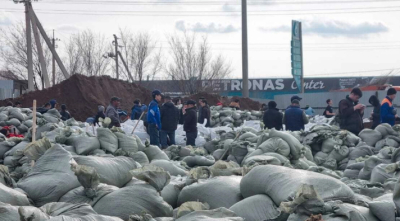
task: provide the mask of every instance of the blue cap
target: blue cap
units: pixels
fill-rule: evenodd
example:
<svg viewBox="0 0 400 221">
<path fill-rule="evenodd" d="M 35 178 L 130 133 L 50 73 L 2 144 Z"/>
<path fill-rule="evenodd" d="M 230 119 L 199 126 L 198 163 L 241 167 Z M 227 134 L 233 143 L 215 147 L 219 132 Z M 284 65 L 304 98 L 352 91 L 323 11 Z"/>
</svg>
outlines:
<svg viewBox="0 0 400 221">
<path fill-rule="evenodd" d="M 152 92 L 152 96 L 161 95 L 162 95 L 160 90 L 155 90 Z"/>
<path fill-rule="evenodd" d="M 49 103 L 52 105 L 57 104 L 57 101 L 54 99 L 52 99 L 52 101 L 51 99 Z"/>
<path fill-rule="evenodd" d="M 296 100 L 301 101 L 302 99 L 302 98 L 296 95 L 291 97 L 291 101 Z"/>
</svg>

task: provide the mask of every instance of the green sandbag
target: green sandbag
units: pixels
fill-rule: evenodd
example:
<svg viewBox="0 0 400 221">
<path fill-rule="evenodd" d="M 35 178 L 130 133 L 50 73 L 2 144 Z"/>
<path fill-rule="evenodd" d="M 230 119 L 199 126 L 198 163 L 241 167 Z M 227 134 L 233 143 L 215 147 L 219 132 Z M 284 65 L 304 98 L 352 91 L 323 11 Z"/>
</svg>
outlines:
<svg viewBox="0 0 400 221">
<path fill-rule="evenodd" d="M 271 129 L 269 134 L 271 138 L 272 137 L 277 137 L 281 138 L 288 143 L 288 144 L 290 148 L 290 152 L 291 158 L 292 160 L 296 160 L 300 158 L 301 156 L 301 150 L 304 148 L 303 145 L 299 142 L 300 141 L 290 134 L 284 132 L 278 131 L 274 129 Z"/>
<path fill-rule="evenodd" d="M 275 137 L 271 138 L 266 141 L 259 146 L 258 145 L 258 149 L 260 149 L 265 153 L 270 152 L 274 152 L 286 157 L 290 157 L 289 156 L 291 152 L 291 148 L 288 143 L 283 139 L 279 137 Z"/>
<path fill-rule="evenodd" d="M 125 134 L 118 132 L 116 132 L 115 135 L 117 136 L 118 140 L 118 147 L 123 150 L 129 153 L 129 152 L 133 152 L 134 153 L 138 151 L 138 148 L 137 143 L 135 137 L 125 135 Z"/>
<path fill-rule="evenodd" d="M 117 137 L 110 129 L 106 128 L 99 128 L 101 127 L 97 128 L 97 136 L 100 142 L 100 146 L 102 150 L 103 149 L 113 153 L 118 149 L 118 139 Z"/>
</svg>

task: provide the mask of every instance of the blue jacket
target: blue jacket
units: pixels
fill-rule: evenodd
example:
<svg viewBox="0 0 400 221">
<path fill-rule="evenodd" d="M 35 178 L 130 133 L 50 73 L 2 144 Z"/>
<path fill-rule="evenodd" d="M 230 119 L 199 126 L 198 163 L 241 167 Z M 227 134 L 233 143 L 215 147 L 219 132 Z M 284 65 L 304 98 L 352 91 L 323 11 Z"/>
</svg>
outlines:
<svg viewBox="0 0 400 221">
<path fill-rule="evenodd" d="M 138 105 L 134 105 L 131 111 L 132 111 L 131 114 L 131 120 L 138 120 L 140 117 L 143 111 L 141 107 Z"/>
<path fill-rule="evenodd" d="M 306 115 L 310 116 L 314 116 L 315 113 L 314 110 L 310 107 L 305 110 Z"/>
<path fill-rule="evenodd" d="M 381 113 L 380 111 L 381 117 L 381 123 L 387 123 L 391 125 L 392 126 L 394 126 L 395 122 L 395 117 L 394 108 L 392 102 L 392 101 L 388 96 L 382 101 L 381 106 Z"/>
<path fill-rule="evenodd" d="M 161 130 L 161 124 L 160 111 L 158 106 L 158 102 L 156 100 L 152 100 L 149 105 L 149 109 L 148 113 L 147 118 L 149 124 L 156 124 L 158 126 L 158 130 Z"/>
<path fill-rule="evenodd" d="M 294 106 L 292 106 L 285 111 L 284 119 L 284 123 L 286 126 L 286 130 L 289 131 L 298 131 L 303 130 L 305 129 L 304 124 L 308 122 L 304 122 L 303 117 L 304 112 L 303 111 L 300 107 Z"/>
</svg>

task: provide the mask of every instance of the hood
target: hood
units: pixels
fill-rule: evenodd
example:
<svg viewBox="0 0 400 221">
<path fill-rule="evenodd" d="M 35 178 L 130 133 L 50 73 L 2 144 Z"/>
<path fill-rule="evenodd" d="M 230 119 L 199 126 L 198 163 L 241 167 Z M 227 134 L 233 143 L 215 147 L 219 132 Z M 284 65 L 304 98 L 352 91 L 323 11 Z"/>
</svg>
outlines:
<svg viewBox="0 0 400 221">
<path fill-rule="evenodd" d="M 373 95 L 369 98 L 369 102 L 372 106 L 376 107 L 380 105 L 380 103 L 377 97 L 378 96 Z"/>
<path fill-rule="evenodd" d="M 165 103 L 162 105 L 168 108 L 172 108 L 176 106 L 171 102 L 166 102 L 168 103 Z"/>
</svg>

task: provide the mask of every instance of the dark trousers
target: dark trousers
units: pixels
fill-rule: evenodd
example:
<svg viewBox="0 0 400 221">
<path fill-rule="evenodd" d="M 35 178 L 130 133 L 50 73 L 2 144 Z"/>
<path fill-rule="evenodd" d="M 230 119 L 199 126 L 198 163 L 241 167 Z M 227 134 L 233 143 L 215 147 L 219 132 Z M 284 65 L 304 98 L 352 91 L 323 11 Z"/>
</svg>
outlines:
<svg viewBox="0 0 400 221">
<path fill-rule="evenodd" d="M 160 142 L 159 131 L 156 127 L 156 124 L 149 124 L 148 127 L 148 132 L 150 136 L 150 143 L 151 145 L 160 146 Z"/>
<path fill-rule="evenodd" d="M 161 146 L 163 149 L 168 147 L 168 139 L 169 137 L 170 145 L 175 145 L 175 131 L 169 131 L 161 130 L 160 132 L 161 142 Z"/>
<path fill-rule="evenodd" d="M 197 131 L 195 132 L 186 132 L 186 145 L 188 145 L 195 146 L 195 141 L 197 137 Z"/>
</svg>

